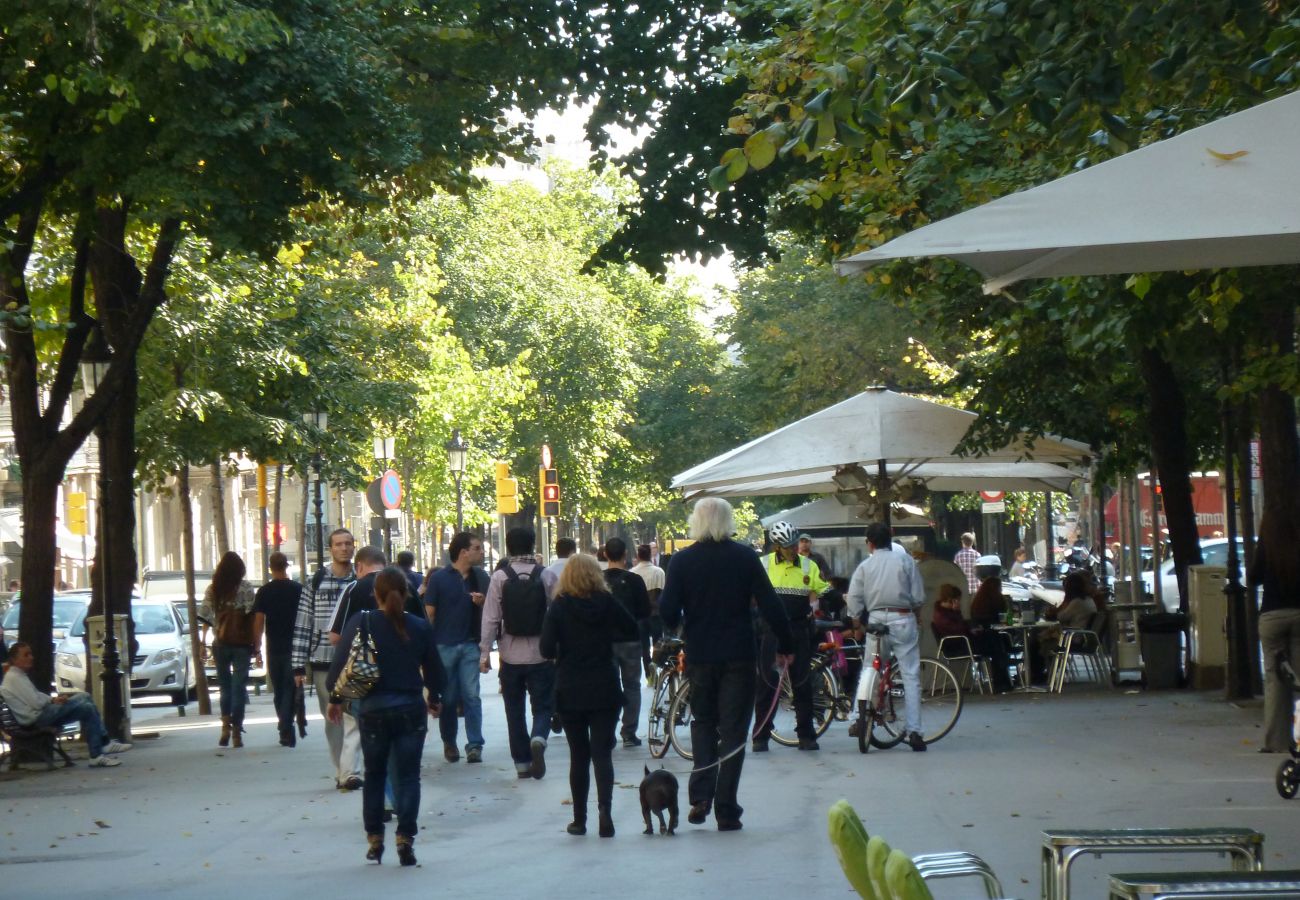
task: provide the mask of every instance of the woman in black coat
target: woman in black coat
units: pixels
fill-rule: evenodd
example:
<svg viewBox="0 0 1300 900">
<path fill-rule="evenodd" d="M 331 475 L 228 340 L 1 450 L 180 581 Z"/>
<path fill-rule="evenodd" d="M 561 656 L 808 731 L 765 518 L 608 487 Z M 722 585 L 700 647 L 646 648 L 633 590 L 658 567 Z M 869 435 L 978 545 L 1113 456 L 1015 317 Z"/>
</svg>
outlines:
<svg viewBox="0 0 1300 900">
<path fill-rule="evenodd" d="M 613 643 L 639 639 L 636 621 L 607 591 L 601 569 L 592 557 L 578 553 L 570 558 L 561 575 L 555 600 L 548 606 L 539 646 L 544 657 L 556 660 L 556 709 L 561 718 L 570 750 L 570 781 L 574 819 L 567 829 L 570 834 L 585 835 L 590 768 L 595 768 L 600 837 L 612 837 L 615 833 L 611 814 L 612 792 L 614 776 L 612 758 L 615 731 L 623 701 L 618 668 L 613 654 Z"/>
</svg>

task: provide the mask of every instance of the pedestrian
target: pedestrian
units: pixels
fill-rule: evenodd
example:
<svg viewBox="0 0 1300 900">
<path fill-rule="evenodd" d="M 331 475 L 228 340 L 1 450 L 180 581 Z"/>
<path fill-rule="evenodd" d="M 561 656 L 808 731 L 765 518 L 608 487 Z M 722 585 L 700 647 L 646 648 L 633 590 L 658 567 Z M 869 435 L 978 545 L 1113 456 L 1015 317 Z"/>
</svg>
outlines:
<svg viewBox="0 0 1300 900">
<path fill-rule="evenodd" d="M 344 627 L 341 646 L 349 649 L 361 627 L 374 643 L 380 680 L 358 704 L 358 719 L 366 771 L 361 806 L 368 846 L 366 858 L 380 864 L 384 850 L 384 786 L 387 781 L 393 785 L 396 819 L 396 843 L 401 867 L 417 865 L 413 848 L 420 802 L 420 764 L 428 727 L 427 716 L 440 716 L 444 675 L 430 625 L 423 619 L 405 611 L 409 587 L 405 572 L 396 565 L 382 569 L 373 583 L 380 608 L 355 613 Z M 338 727 L 345 715 L 343 698 L 332 693 L 348 657 L 346 649 L 334 655 L 325 685 L 330 692 L 327 720 Z"/>
<path fill-rule="evenodd" d="M 557 538 L 555 546 L 555 554 L 556 558 L 547 568 L 558 580 L 565 566 L 576 551 L 576 543 L 574 539 L 565 537 Z"/>
<path fill-rule="evenodd" d="M 979 552 L 975 549 L 975 537 L 973 533 L 967 532 L 960 536 L 961 549 L 955 554 L 953 561 L 962 571 L 967 579 L 967 586 L 969 594 L 973 597 L 979 586 L 979 579 L 975 571 L 975 567 L 980 556 Z"/>
<path fill-rule="evenodd" d="M 913 751 L 923 752 L 927 748 L 921 730 L 920 685 L 919 614 L 926 597 L 924 586 L 915 561 L 893 541 L 891 529 L 882 523 L 868 525 L 866 536 L 870 555 L 859 564 L 850 581 L 848 600 L 848 611 L 859 623 L 888 626 L 889 645 L 898 662 L 903 683 L 906 732 L 904 738 Z M 861 724 L 855 721 L 850 729 L 853 734 Z"/>
<path fill-rule="evenodd" d="M 748 737 L 756 679 L 754 626 L 750 608 L 755 605 L 777 637 L 779 662 L 788 665 L 792 659 L 793 642 L 788 621 L 757 555 L 749 547 L 732 539 L 735 528 L 732 507 L 720 497 L 698 500 L 689 518 L 690 535 L 696 542 L 672 555 L 659 605 L 666 629 L 684 628 L 692 714 L 691 734 L 695 767 L 688 782 L 689 823 L 703 824 L 712 809 L 719 831 L 741 830 L 743 809 L 738 802 L 738 789 Z"/>
<path fill-rule="evenodd" d="M 345 625 L 357 612 L 377 609 L 379 605 L 375 591 L 375 582 L 378 574 L 388 564 L 383 550 L 373 546 L 365 546 L 356 551 L 353 563 L 355 580 L 344 587 L 340 594 L 330 619 L 328 639 L 336 648 L 341 642 L 341 636 Z M 409 604 L 410 593 L 408 580 L 408 598 L 406 611 L 414 613 Z M 424 611 L 421 607 L 418 614 L 423 617 Z"/>
<path fill-rule="evenodd" d="M 205 639 L 209 626 L 214 632 L 212 651 L 220 694 L 221 729 L 218 746 L 243 747 L 243 722 L 247 699 L 246 686 L 251 662 L 255 657 L 260 664 L 262 636 L 254 611 L 256 596 L 253 586 L 245 580 L 246 566 L 238 554 L 232 551 L 224 554 L 215 569 L 198 614 L 201 625 L 201 638 Z"/>
<path fill-rule="evenodd" d="M 95 705 L 89 694 L 82 692 L 54 697 L 37 689 L 29 678 L 35 663 L 30 643 L 19 640 L 10 645 L 6 656 L 9 666 L 0 685 L 0 694 L 21 726 L 58 727 L 75 720 L 80 723 L 82 736 L 89 754 L 89 765 L 93 767 L 113 767 L 121 764 L 114 754 L 130 751 L 133 744 L 111 740 Z"/>
<path fill-rule="evenodd" d="M 356 540 L 348 529 L 337 529 L 329 535 L 330 564 L 321 568 L 313 575 L 309 588 L 302 593 L 295 623 L 292 656 L 295 680 L 299 686 L 304 685 L 309 672 L 322 714 L 328 712 L 328 693 L 325 684 L 335 645 L 328 639 L 331 620 L 338 600 L 345 587 L 355 580 L 352 561 Z M 325 733 L 334 770 L 336 787 L 342 790 L 357 790 L 363 783 L 360 773 L 360 740 L 355 718 L 345 713 L 339 723 L 326 722 Z"/>
<path fill-rule="evenodd" d="M 828 562 L 822 554 L 813 550 L 813 536 L 809 533 L 805 532 L 798 535 L 798 556 L 809 558 L 816 564 L 822 580 L 828 582 L 832 571 Z"/>
<path fill-rule="evenodd" d="M 663 621 L 659 611 L 659 601 L 665 581 L 665 571 L 651 561 L 654 551 L 650 544 L 641 544 L 636 549 L 637 563 L 630 569 L 645 582 L 650 605 L 650 615 L 646 622 L 646 628 L 642 638 L 644 652 L 643 665 L 647 680 L 652 682 L 654 677 L 654 668 L 650 656 L 650 647 L 662 639 L 664 635 Z"/>
<path fill-rule="evenodd" d="M 415 559 L 414 553 L 408 550 L 398 551 L 395 561 L 398 567 L 402 569 L 409 582 L 411 595 L 419 597 L 423 594 L 422 587 L 424 575 L 414 569 Z"/>
<path fill-rule="evenodd" d="M 603 574 L 610 593 L 637 624 L 638 632 L 632 639 L 621 641 L 614 646 L 614 655 L 619 668 L 623 694 L 621 735 L 624 747 L 640 747 L 642 742 L 637 735 L 641 705 L 641 676 L 644 660 L 649 651 L 643 647 L 641 635 L 648 632 L 647 620 L 650 614 L 650 602 L 645 584 L 641 577 L 628 570 L 627 545 L 620 537 L 608 539 L 604 547 L 608 565 Z"/>
<path fill-rule="evenodd" d="M 303 586 L 287 576 L 288 560 L 284 553 L 275 551 L 267 559 L 272 578 L 257 590 L 254 608 L 256 630 L 265 634 L 267 647 L 267 671 L 270 678 L 278 724 L 280 746 L 293 747 L 297 744 L 294 725 L 295 709 L 295 686 L 293 676 L 292 653 L 293 630 Z"/>
<path fill-rule="evenodd" d="M 818 599 L 830 590 L 830 586 L 821 576 L 821 569 L 811 556 L 799 554 L 800 539 L 791 524 L 779 520 L 768 529 L 775 550 L 762 558 L 763 566 L 775 592 L 785 611 L 793 641 L 794 658 L 788 673 L 793 694 L 799 750 L 819 751 L 813 719 L 811 660 L 814 639 L 812 610 Z M 755 715 L 760 723 L 753 738 L 753 752 L 768 752 L 772 728 L 771 713 L 780 684 L 780 677 L 774 666 L 777 639 L 771 628 L 759 627 L 758 674 L 755 697 Z"/>
<path fill-rule="evenodd" d="M 536 538 L 532 528 L 514 527 L 506 533 L 507 561 L 491 575 L 483 610 L 480 649 L 480 673 L 490 672 L 490 654 L 495 640 L 499 654 L 499 682 L 507 723 L 510 752 L 519 778 L 543 778 L 546 772 L 545 755 L 554 706 L 555 668 L 540 652 L 540 638 L 547 602 L 554 592 L 557 579 L 536 562 L 534 551 Z M 525 713 L 525 699 L 530 703 L 532 717 L 531 728 Z"/>
<path fill-rule="evenodd" d="M 443 694 L 446 711 L 438 720 L 445 759 L 450 763 L 459 761 L 457 704 L 463 708 L 467 743 L 465 752 L 467 763 L 481 763 L 484 743 L 482 707 L 480 694 L 479 643 L 481 639 L 483 609 L 489 584 L 489 576 L 482 567 L 484 555 L 482 540 L 471 532 L 460 532 L 453 537 L 448 547 L 449 564 L 431 574 L 425 593 L 425 610 L 446 676 L 446 684 Z"/>
<path fill-rule="evenodd" d="M 591 769 L 595 772 L 600 837 L 613 837 L 612 798 L 614 775 L 612 752 L 620 706 L 624 706 L 625 685 L 620 689 L 616 648 L 639 635 L 636 621 L 608 590 L 605 579 L 592 556 L 573 556 L 561 575 L 555 600 L 547 610 L 540 645 L 543 656 L 556 661 L 555 703 L 562 720 L 570 751 L 570 786 L 574 819 L 566 830 L 572 835 L 586 834 L 587 806 Z"/>
<path fill-rule="evenodd" d="M 1271 546 L 1288 548 L 1285 558 L 1274 560 L 1266 555 L 1264 541 L 1257 542 L 1249 579 L 1251 587 L 1263 587 L 1258 627 L 1264 664 L 1264 738 L 1261 753 L 1285 753 L 1291 750 L 1293 739 L 1292 725 L 1294 693 L 1291 684 L 1279 669 L 1279 656 L 1286 656 L 1293 667 L 1300 669 L 1300 594 L 1286 592 L 1284 585 L 1300 582 L 1300 565 L 1294 552 L 1300 544 L 1300 535 L 1288 533 L 1283 517 L 1265 512 L 1260 528 L 1261 537 L 1272 537 Z"/>
</svg>

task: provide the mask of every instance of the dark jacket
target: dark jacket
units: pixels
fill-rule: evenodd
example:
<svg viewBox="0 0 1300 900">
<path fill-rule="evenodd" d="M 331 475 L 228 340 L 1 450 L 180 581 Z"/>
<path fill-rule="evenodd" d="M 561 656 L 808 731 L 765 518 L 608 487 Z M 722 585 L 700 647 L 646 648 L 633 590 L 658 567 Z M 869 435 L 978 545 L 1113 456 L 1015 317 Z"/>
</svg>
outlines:
<svg viewBox="0 0 1300 900">
<path fill-rule="evenodd" d="M 369 634 L 373 636 L 380 670 L 380 681 L 361 702 L 361 713 L 390 707 L 439 702 L 445 682 L 445 674 L 428 621 L 404 612 L 407 638 L 404 642 L 383 612 L 367 611 L 352 616 L 344 628 L 327 677 L 326 687 L 332 692 L 349 654 L 350 648 L 364 616 Z M 427 698 L 422 696 L 422 691 L 427 691 Z"/>
<path fill-rule="evenodd" d="M 610 594 L 602 592 L 585 598 L 564 594 L 557 597 L 548 607 L 540 640 L 541 653 L 545 658 L 556 660 L 555 707 L 561 712 L 617 709 L 624 702 L 619 673 L 613 654 L 613 643 L 638 640 L 639 633 L 636 621 Z"/>
<path fill-rule="evenodd" d="M 1002 590 L 1002 583 L 1000 578 L 993 577 L 983 580 L 972 599 L 970 610 L 970 621 L 982 624 L 988 624 L 998 622 L 1006 612 L 1007 606 Z"/>
<path fill-rule="evenodd" d="M 666 574 L 666 583 L 660 598 L 660 613 L 666 628 L 673 630 L 683 622 L 688 663 L 721 663 L 750 661 L 756 658 L 755 636 L 751 606 L 754 602 L 777 638 L 778 653 L 793 653 L 793 639 L 789 622 L 757 554 L 747 546 L 729 539 L 721 541 L 699 541 L 673 555 Z"/>
<path fill-rule="evenodd" d="M 1281 581 L 1271 570 L 1267 562 L 1263 542 L 1256 543 L 1255 553 L 1248 580 L 1251 586 L 1262 588 L 1262 598 L 1259 610 L 1261 614 L 1275 611 L 1300 607 L 1300 596 L 1290 595 L 1282 588 Z"/>
<path fill-rule="evenodd" d="M 486 595 L 489 585 L 489 576 L 483 568 L 476 566 L 471 568 L 468 582 L 452 564 L 431 571 L 425 587 L 424 606 L 435 608 L 434 627 L 435 637 L 440 643 L 449 644 L 464 642 L 480 643 L 481 629 L 483 607 L 473 603 L 469 596 L 470 590 Z M 468 634 L 452 636 L 447 633 L 447 621 L 453 617 L 468 621 Z"/>
</svg>

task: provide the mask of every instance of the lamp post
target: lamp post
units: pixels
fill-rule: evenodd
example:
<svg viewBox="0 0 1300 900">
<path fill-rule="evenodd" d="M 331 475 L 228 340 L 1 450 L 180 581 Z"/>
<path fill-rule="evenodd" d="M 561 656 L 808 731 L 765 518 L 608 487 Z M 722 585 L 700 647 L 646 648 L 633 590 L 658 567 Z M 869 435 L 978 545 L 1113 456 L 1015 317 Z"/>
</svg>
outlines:
<svg viewBox="0 0 1300 900">
<path fill-rule="evenodd" d="M 395 437 L 375 437 L 373 440 L 374 456 L 379 466 L 381 479 L 383 478 L 389 461 L 395 457 Z M 383 533 L 385 557 L 391 564 L 392 560 L 392 547 L 391 524 L 392 520 L 389 515 L 390 510 L 383 508 Z"/>
<path fill-rule="evenodd" d="M 100 551 L 99 570 L 105 629 L 101 667 L 103 715 L 106 730 L 113 739 L 122 738 L 123 700 L 121 693 L 121 678 L 114 606 L 110 592 L 110 554 L 104 541 L 108 528 L 105 505 L 109 484 L 103 457 L 103 425 L 101 420 L 95 427 L 97 439 L 99 500 L 97 514 L 97 541 Z M 88 396 L 97 392 L 106 376 L 112 361 L 112 352 L 97 322 L 83 351 L 79 363 L 84 389 Z"/>
<path fill-rule="evenodd" d="M 463 440 L 458 429 L 454 429 L 451 439 L 444 446 L 448 456 L 449 470 L 454 478 L 456 486 L 456 513 L 457 533 L 463 530 L 463 512 L 462 479 L 466 466 L 466 458 L 468 446 Z"/>
<path fill-rule="evenodd" d="M 323 503 L 321 482 L 322 456 L 320 449 L 320 440 L 328 425 L 328 414 L 322 411 L 313 411 L 302 414 L 304 423 L 315 430 L 315 447 L 311 465 L 315 469 L 316 477 L 314 492 L 316 566 L 318 570 L 324 567 L 324 530 Z"/>
</svg>

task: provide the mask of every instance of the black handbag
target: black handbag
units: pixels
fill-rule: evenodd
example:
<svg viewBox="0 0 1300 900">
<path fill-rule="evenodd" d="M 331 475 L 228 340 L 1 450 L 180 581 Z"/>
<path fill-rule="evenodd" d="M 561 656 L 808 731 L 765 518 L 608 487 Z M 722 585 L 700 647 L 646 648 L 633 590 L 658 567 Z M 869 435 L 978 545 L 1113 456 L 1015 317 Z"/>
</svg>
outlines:
<svg viewBox="0 0 1300 900">
<path fill-rule="evenodd" d="M 380 678 L 380 671 L 376 647 L 367 627 L 369 613 L 365 613 L 362 618 L 357 632 L 348 650 L 348 657 L 336 682 L 333 693 L 338 696 L 350 700 L 359 700 L 368 695 L 377 684 Z"/>
</svg>

